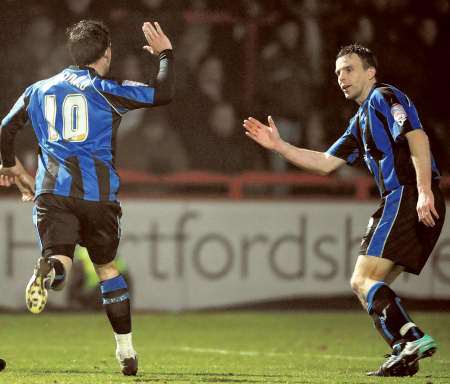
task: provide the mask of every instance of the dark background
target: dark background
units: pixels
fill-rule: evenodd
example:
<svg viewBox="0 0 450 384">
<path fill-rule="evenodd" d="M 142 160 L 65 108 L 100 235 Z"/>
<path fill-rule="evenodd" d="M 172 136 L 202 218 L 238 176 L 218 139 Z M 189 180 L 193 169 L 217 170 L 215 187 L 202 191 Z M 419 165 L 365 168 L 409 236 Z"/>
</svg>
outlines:
<svg viewBox="0 0 450 384">
<path fill-rule="evenodd" d="M 347 102 L 339 90 L 334 72 L 335 56 L 340 47 L 356 41 L 373 49 L 379 60 L 378 80 L 397 86 L 413 100 L 426 131 L 433 140 L 433 152 L 445 174 L 450 170 L 449 152 L 450 144 L 448 99 L 450 86 L 449 37 L 449 0 L 412 1 L 404 0 L 289 1 L 221 0 L 137 0 L 133 1 L 113 0 L 3 0 L 0 18 L 0 43 L 2 54 L 0 76 L 0 114 L 4 116 L 28 84 L 57 73 L 71 63 L 65 45 L 65 28 L 83 18 L 103 20 L 111 29 L 113 44 L 112 76 L 124 79 L 147 81 L 157 72 L 157 60 L 142 50 L 144 43 L 141 27 L 144 21 L 159 21 L 173 43 L 177 66 L 176 99 L 167 107 L 130 113 L 123 120 L 118 139 L 118 167 L 156 174 L 163 174 L 198 169 L 232 174 L 248 170 L 269 170 L 281 172 L 291 169 L 281 158 L 262 150 L 243 135 L 241 121 L 250 115 L 265 119 L 268 114 L 273 115 L 284 138 L 294 144 L 320 150 L 326 150 L 342 132 L 357 107 L 355 103 Z M 27 127 L 20 135 L 17 145 L 18 154 L 30 168 L 35 164 L 35 144 L 31 128 Z"/>
</svg>

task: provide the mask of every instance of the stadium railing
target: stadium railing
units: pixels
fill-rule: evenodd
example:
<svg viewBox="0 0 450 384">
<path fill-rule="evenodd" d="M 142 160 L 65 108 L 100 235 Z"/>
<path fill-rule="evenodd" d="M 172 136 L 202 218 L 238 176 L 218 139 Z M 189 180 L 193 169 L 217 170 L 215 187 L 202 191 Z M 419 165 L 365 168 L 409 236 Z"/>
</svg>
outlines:
<svg viewBox="0 0 450 384">
<path fill-rule="evenodd" d="M 128 169 L 118 169 L 121 180 L 120 197 L 195 199 L 215 198 L 231 200 L 260 199 L 351 199 L 357 201 L 363 201 L 373 199 L 379 199 L 379 193 L 371 176 L 348 176 L 342 177 L 338 175 L 326 176 L 319 176 L 297 171 L 278 173 L 267 171 L 248 171 L 231 175 L 222 173 L 197 170 L 160 175 Z M 446 198 L 450 201 L 450 176 L 446 176 L 441 179 L 440 184 Z M 16 194 L 16 188 L 0 188 L 0 197 Z"/>
<path fill-rule="evenodd" d="M 362 201 L 379 197 L 377 189 L 371 177 L 367 176 L 359 176 L 342 178 L 338 176 L 319 176 L 298 172 L 291 172 L 277 173 L 264 171 L 252 172 L 246 172 L 230 175 L 205 171 L 191 171 L 162 175 L 157 175 L 133 170 L 119 169 L 124 195 L 134 196 L 133 195 L 170 197 L 180 195 L 192 197 L 218 197 L 236 200 L 259 197 L 267 198 L 280 197 L 311 197 L 350 198 L 358 201 Z M 450 177 L 442 177 L 441 185 L 447 196 L 450 197 Z"/>
</svg>

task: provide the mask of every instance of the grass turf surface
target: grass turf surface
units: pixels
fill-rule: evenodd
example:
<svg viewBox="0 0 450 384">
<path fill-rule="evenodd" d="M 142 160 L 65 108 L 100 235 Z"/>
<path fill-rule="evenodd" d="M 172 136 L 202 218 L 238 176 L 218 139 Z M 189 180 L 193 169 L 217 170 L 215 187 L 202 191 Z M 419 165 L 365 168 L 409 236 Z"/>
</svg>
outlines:
<svg viewBox="0 0 450 384">
<path fill-rule="evenodd" d="M 0 356 L 7 361 L 7 367 L 0 375 L 0 383 L 10 384 L 115 383 L 361 383 L 450 383 L 450 313 L 417 313 L 412 317 L 439 342 L 438 352 L 430 359 L 422 360 L 420 372 L 412 378 L 371 378 L 365 376 L 365 372 L 378 367 L 388 349 L 373 328 L 367 314 L 356 312 L 216 312 L 211 313 L 161 314 L 141 314 L 134 317 L 134 343 L 139 355 L 140 370 L 137 377 L 123 377 L 114 356 L 115 344 L 109 325 L 102 313 L 82 314 L 0 315 L 1 332 Z"/>
</svg>

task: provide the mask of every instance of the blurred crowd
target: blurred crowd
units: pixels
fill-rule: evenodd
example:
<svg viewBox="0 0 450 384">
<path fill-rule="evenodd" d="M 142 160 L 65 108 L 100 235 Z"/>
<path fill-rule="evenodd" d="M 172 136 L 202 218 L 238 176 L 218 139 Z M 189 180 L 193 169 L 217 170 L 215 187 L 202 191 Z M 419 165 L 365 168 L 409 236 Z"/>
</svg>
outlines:
<svg viewBox="0 0 450 384">
<path fill-rule="evenodd" d="M 372 48 L 379 58 L 379 81 L 394 84 L 408 94 L 417 107 L 423 124 L 429 135 L 435 139 L 435 154 L 442 168 L 450 172 L 449 150 L 450 146 L 449 120 L 450 61 L 449 0 L 416 1 L 412 0 L 234 0 L 2 0 L 0 44 L 3 54 L 0 64 L 0 112 L 3 117 L 26 86 L 40 79 L 52 76 L 71 63 L 65 45 L 65 30 L 67 26 L 83 18 L 101 19 L 111 28 L 113 44 L 112 77 L 147 82 L 157 71 L 158 60 L 142 50 L 144 43 L 141 28 L 143 21 L 158 21 L 171 39 L 175 50 L 177 79 L 175 101 L 163 108 L 134 111 L 124 116 L 117 138 L 117 167 L 159 174 L 191 170 L 234 173 L 250 170 L 265 170 L 284 171 L 290 168 L 281 158 L 261 149 L 243 135 L 242 120 L 251 115 L 263 119 L 271 113 L 283 137 L 292 143 L 323 151 L 342 133 L 357 106 L 345 100 L 338 87 L 334 71 L 335 56 L 340 47 L 352 42 L 358 42 Z M 36 148 L 31 128 L 27 127 L 20 135 L 18 142 L 19 154 L 30 167 L 34 165 Z"/>
</svg>

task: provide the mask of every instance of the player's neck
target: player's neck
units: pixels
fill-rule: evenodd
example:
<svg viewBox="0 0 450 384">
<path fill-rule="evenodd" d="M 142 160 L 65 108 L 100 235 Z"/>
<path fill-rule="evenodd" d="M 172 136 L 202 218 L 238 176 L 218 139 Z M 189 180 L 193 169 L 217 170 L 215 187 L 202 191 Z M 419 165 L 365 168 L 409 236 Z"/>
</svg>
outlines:
<svg viewBox="0 0 450 384">
<path fill-rule="evenodd" d="M 85 66 L 94 69 L 100 76 L 104 76 L 107 74 L 108 70 L 108 68 L 104 68 L 106 67 L 100 63 L 96 62 L 97 63 L 90 64 Z"/>
<path fill-rule="evenodd" d="M 102 56 L 102 57 L 93 63 L 86 65 L 88 67 L 93 69 L 101 76 L 106 76 L 109 71 L 109 61 L 106 56 Z"/>
<path fill-rule="evenodd" d="M 369 82 L 366 87 L 365 87 L 361 93 L 361 95 L 356 99 L 354 100 L 359 104 L 357 105 L 362 105 L 369 95 L 372 89 L 376 82 L 375 78 L 374 80 Z"/>
</svg>

